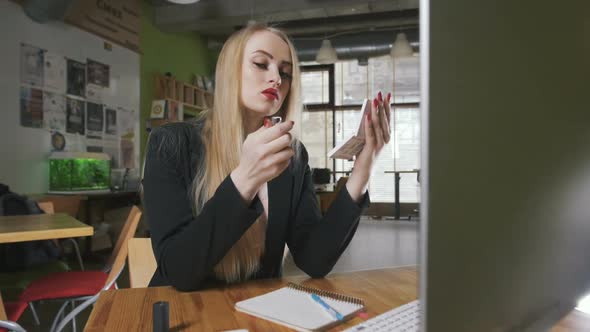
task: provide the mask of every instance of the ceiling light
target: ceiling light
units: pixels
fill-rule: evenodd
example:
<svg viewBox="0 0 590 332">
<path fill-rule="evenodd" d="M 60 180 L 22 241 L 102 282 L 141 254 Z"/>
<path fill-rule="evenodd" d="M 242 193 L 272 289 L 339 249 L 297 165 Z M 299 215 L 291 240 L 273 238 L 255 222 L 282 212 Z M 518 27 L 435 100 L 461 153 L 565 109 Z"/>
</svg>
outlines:
<svg viewBox="0 0 590 332">
<path fill-rule="evenodd" d="M 330 40 L 326 39 L 324 39 L 316 57 L 316 62 L 320 63 L 321 64 L 330 64 L 334 63 L 338 60 L 337 56 L 336 51 L 332 46 Z"/>
<path fill-rule="evenodd" d="M 393 58 L 410 57 L 413 55 L 413 50 L 406 37 L 405 33 L 398 33 L 396 37 L 396 39 L 391 49 L 391 53 L 390 53 Z"/>
<path fill-rule="evenodd" d="M 197 2 L 200 0 L 169 0 L 167 1 L 173 3 L 178 4 L 192 4 Z"/>
</svg>

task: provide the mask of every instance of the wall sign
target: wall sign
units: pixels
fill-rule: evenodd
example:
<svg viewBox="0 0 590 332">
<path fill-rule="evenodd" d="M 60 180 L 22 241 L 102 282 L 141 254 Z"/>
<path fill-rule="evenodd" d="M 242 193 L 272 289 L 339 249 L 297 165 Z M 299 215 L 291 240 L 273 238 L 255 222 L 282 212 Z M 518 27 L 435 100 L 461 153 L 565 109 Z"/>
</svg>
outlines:
<svg viewBox="0 0 590 332">
<path fill-rule="evenodd" d="M 65 21 L 80 28 L 139 53 L 140 8 L 140 4 L 139 0 L 78 0 L 73 3 L 66 16 Z"/>
</svg>

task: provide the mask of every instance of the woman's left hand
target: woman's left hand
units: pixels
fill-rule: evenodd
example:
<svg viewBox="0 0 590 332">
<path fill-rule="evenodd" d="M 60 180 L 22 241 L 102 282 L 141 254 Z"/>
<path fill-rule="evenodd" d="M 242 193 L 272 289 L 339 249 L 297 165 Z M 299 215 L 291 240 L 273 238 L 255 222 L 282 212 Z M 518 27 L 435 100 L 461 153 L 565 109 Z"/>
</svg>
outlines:
<svg viewBox="0 0 590 332">
<path fill-rule="evenodd" d="M 356 158 L 351 176 L 346 185 L 351 197 L 358 202 L 366 190 L 373 165 L 385 144 L 389 143 L 391 136 L 390 118 L 391 114 L 390 103 L 391 94 L 390 92 L 384 100 L 380 91 L 377 96 L 373 101 L 369 112 L 364 115 L 365 144 L 362 150 Z"/>
<path fill-rule="evenodd" d="M 354 165 L 355 170 L 358 167 L 370 169 L 385 144 L 389 143 L 391 137 L 390 124 L 390 108 L 389 101 L 391 97 L 390 92 L 384 100 L 380 91 L 375 99 L 373 100 L 370 111 L 365 116 L 364 128 L 365 132 L 365 145 L 363 149 L 356 159 Z"/>
</svg>

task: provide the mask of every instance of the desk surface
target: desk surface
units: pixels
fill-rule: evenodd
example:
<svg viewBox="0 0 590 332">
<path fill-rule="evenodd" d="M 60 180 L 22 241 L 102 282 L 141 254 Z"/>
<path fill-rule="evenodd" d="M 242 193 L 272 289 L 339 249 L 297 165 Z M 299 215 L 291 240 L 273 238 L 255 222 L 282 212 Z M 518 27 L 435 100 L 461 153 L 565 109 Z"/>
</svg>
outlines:
<svg viewBox="0 0 590 332">
<path fill-rule="evenodd" d="M 369 317 L 373 317 L 388 310 L 416 299 L 418 274 L 417 267 L 401 267 L 384 269 L 333 274 L 324 279 L 312 279 L 302 276 L 279 279 L 254 281 L 218 289 L 186 293 L 176 291 L 170 287 L 143 288 L 111 290 L 102 293 L 92 311 L 84 331 L 88 332 L 107 331 L 152 331 L 152 304 L 158 301 L 167 301 L 170 307 L 170 330 L 195 331 L 220 331 L 236 329 L 247 329 L 251 332 L 260 331 L 292 331 L 284 327 L 234 310 L 234 303 L 283 287 L 289 281 L 357 297 L 364 299 Z M 590 316 L 574 311 L 556 325 L 550 332 L 590 331 Z M 356 317 L 343 324 L 336 327 L 332 331 L 338 331 L 362 322 L 362 318 Z"/>
<path fill-rule="evenodd" d="M 152 331 L 152 304 L 158 301 L 167 301 L 170 307 L 170 330 L 195 331 L 219 331 L 235 329 L 247 329 L 251 332 L 256 331 L 292 331 L 284 327 L 234 310 L 234 303 L 280 288 L 290 281 L 313 287 L 341 293 L 364 299 L 368 315 L 372 317 L 417 298 L 417 267 L 403 267 L 376 270 L 334 274 L 324 279 L 310 279 L 303 276 L 278 279 L 253 281 L 238 285 L 217 289 L 186 293 L 179 292 L 170 287 L 143 288 L 112 290 L 103 292 L 94 307 L 85 328 L 86 332 L 105 331 Z M 363 321 L 361 318 L 356 317 L 333 330 L 338 330 L 355 325 Z"/>
<path fill-rule="evenodd" d="M 7 243 L 39 240 L 65 238 L 85 236 L 89 236 L 93 234 L 93 228 L 64 213 L 58 213 L 56 214 L 22 215 L 18 216 L 0 216 L 0 243 Z"/>
</svg>

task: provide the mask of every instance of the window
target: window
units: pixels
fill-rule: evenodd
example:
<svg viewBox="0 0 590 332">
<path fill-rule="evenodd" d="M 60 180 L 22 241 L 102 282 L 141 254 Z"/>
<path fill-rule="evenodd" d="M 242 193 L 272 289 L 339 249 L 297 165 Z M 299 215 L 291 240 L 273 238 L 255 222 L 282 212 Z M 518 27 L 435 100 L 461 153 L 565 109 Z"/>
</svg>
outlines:
<svg viewBox="0 0 590 332">
<path fill-rule="evenodd" d="M 329 76 L 327 71 L 311 71 L 307 72 L 302 72 L 301 82 L 302 86 L 302 95 L 304 104 L 324 104 L 329 102 Z"/>
<path fill-rule="evenodd" d="M 360 122 L 359 113 L 364 98 L 372 98 L 380 91 L 387 93 L 393 90 L 393 113 L 391 121 L 393 129 L 391 142 L 384 148 L 374 169 L 369 186 L 372 201 L 390 203 L 394 202 L 394 174 L 388 174 L 384 171 L 406 171 L 420 168 L 420 128 L 419 89 L 419 63 L 417 57 L 394 60 L 389 56 L 369 58 L 368 66 L 359 66 L 357 60 L 337 62 L 334 66 L 334 82 L 330 82 L 329 73 L 325 66 L 302 67 L 303 100 L 306 105 L 315 104 L 302 114 L 302 141 L 307 148 L 310 155 L 310 167 L 329 168 L 337 172 L 336 180 L 346 172 L 350 172 L 353 162 L 328 159 L 326 154 L 334 146 L 333 141 L 337 144 L 357 131 Z M 401 174 L 400 202 L 418 202 L 420 194 L 416 173 Z M 334 85 L 334 99 L 332 104 L 329 97 L 330 84 Z M 317 70 L 322 67 L 322 71 Z"/>
<path fill-rule="evenodd" d="M 324 111 L 302 112 L 302 125 L 301 140 L 304 144 L 309 154 L 309 164 L 310 168 L 328 168 L 332 169 L 332 161 L 327 157 L 327 153 L 333 148 L 332 137 L 332 110 Z"/>
</svg>

